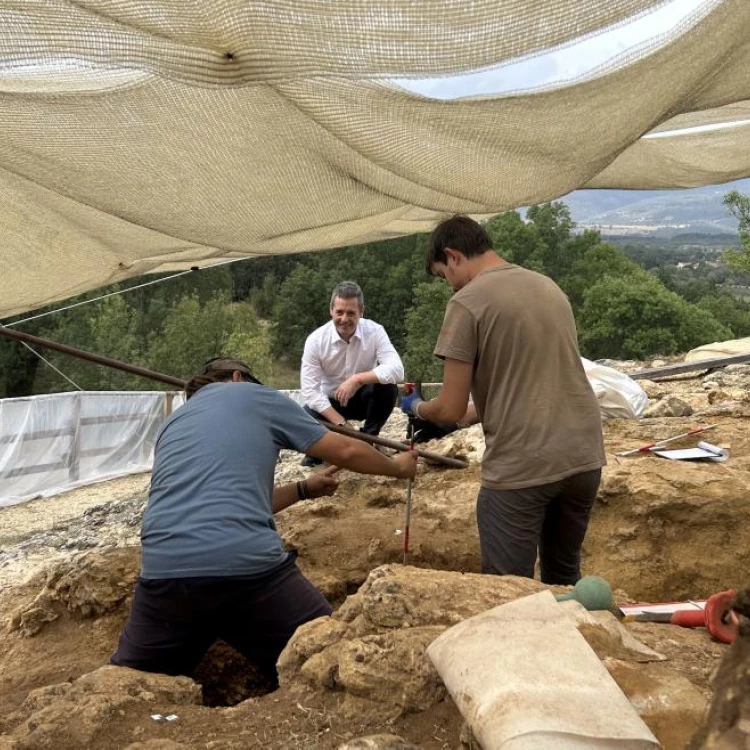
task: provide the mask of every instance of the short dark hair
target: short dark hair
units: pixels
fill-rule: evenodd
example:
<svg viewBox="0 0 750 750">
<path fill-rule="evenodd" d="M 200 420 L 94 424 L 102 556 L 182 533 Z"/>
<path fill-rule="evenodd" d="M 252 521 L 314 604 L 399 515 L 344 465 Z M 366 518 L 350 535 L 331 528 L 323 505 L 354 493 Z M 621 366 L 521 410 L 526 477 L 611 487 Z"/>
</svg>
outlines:
<svg viewBox="0 0 750 750">
<path fill-rule="evenodd" d="M 364 300 L 363 293 L 359 285 L 355 281 L 347 280 L 339 283 L 334 289 L 331 296 L 330 305 L 332 309 L 336 298 L 347 299 L 357 299 L 360 311 L 364 309 Z"/>
<path fill-rule="evenodd" d="M 426 268 L 428 273 L 432 275 L 432 263 L 447 263 L 447 258 L 445 251 L 446 247 L 460 251 L 467 258 L 481 255 L 494 248 L 492 242 L 484 227 L 466 215 L 457 214 L 450 218 L 443 221 L 436 226 L 429 238 L 428 245 Z"/>
<path fill-rule="evenodd" d="M 216 382 L 223 382 L 231 379 L 234 371 L 239 371 L 245 380 L 257 384 L 261 384 L 252 372 L 246 363 L 236 358 L 219 356 L 211 358 L 204 363 L 198 373 L 185 384 L 186 399 L 188 399 L 204 386 Z"/>
</svg>

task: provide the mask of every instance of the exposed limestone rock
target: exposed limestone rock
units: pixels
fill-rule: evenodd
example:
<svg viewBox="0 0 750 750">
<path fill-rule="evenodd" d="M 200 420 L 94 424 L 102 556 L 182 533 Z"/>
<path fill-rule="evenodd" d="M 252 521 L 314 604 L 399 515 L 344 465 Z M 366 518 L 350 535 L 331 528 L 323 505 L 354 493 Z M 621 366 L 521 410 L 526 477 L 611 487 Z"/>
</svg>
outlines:
<svg viewBox="0 0 750 750">
<path fill-rule="evenodd" d="M 41 590 L 31 604 L 22 606 L 11 614 L 9 628 L 11 632 L 16 631 L 27 637 L 35 635 L 48 623 L 57 619 L 62 611 L 66 611 L 75 617 L 81 619 L 97 617 L 117 609 L 131 594 L 138 575 L 140 560 L 140 549 L 126 548 L 105 553 L 82 553 L 40 575 L 34 583 L 41 585 Z"/>
<path fill-rule="evenodd" d="M 391 565 L 374 569 L 357 595 L 351 596 L 333 617 L 321 618 L 300 628 L 282 654 L 278 664 L 281 683 L 305 685 L 314 692 L 325 691 L 341 700 L 340 710 L 354 716 L 358 711 L 377 712 L 392 719 L 405 713 L 426 710 L 446 697 L 445 688 L 425 652 L 428 645 L 448 627 L 481 612 L 546 587 L 529 579 L 443 572 Z M 696 729 L 707 699 L 689 681 L 671 670 L 664 655 L 638 641 L 610 612 L 586 612 L 576 601 L 563 604 L 595 652 L 625 675 L 620 685 L 630 698 L 630 670 L 646 669 L 649 662 L 658 663 L 662 671 L 646 682 L 651 687 L 642 695 L 633 687 L 631 691 L 641 702 L 650 726 L 667 727 L 677 715 L 689 735 Z M 667 744 L 669 750 L 681 750 L 681 745 Z M 664 712 L 658 709 L 664 701 Z"/>
<path fill-rule="evenodd" d="M 703 382 L 713 382 L 722 387 L 733 387 L 747 389 L 750 385 L 750 365 L 739 363 L 728 366 L 707 375 Z"/>
<path fill-rule="evenodd" d="M 671 395 L 663 398 L 651 405 L 644 411 L 643 418 L 660 417 L 678 417 L 689 416 L 693 414 L 693 409 L 686 401 Z"/>
<path fill-rule="evenodd" d="M 747 460 L 735 456 L 725 463 L 671 461 L 652 455 L 641 455 L 614 461 L 604 474 L 597 504 L 584 545 L 584 569 L 594 571 L 638 600 L 657 602 L 705 597 L 728 588 L 741 588 L 746 584 L 750 561 L 750 551 L 746 541 L 750 536 L 750 491 Z M 716 550 L 732 550 L 732 565 L 727 565 L 723 555 Z M 716 442 L 722 433 L 717 429 Z"/>
<path fill-rule="evenodd" d="M 665 748 L 684 748 L 686 743 L 702 723 L 708 701 L 684 676 L 664 668 L 664 664 L 639 664 L 627 663 L 617 659 L 605 658 L 604 663 L 610 673 L 634 706 L 643 720 L 654 733 Z"/>
<path fill-rule="evenodd" d="M 576 601 L 570 600 L 562 604 L 569 609 L 578 629 L 595 652 L 602 659 L 607 657 L 640 663 L 665 661 L 666 657 L 637 640 L 617 619 L 610 611 L 588 611 Z"/>
<path fill-rule="evenodd" d="M 406 712 L 423 710 L 445 698 L 446 690 L 438 674 L 425 657 L 426 647 L 444 631 L 444 627 L 416 627 L 344 641 L 338 649 L 338 668 L 334 683 L 348 693 L 385 705 L 394 705 Z"/>
<path fill-rule="evenodd" d="M 724 407 L 733 406 L 738 409 L 743 409 L 745 404 L 748 400 L 746 392 L 738 389 L 722 389 L 716 388 L 708 391 L 706 395 L 709 406 L 723 405 Z"/>
<path fill-rule="evenodd" d="M 388 564 L 373 571 L 357 594 L 349 597 L 332 618 L 321 618 L 300 628 L 282 654 L 278 663 L 280 682 L 285 685 L 297 679 L 316 689 L 344 692 L 348 697 L 364 699 L 379 706 L 385 716 L 425 709 L 443 699 L 446 694 L 443 684 L 425 653 L 427 647 L 446 627 L 500 604 L 544 588 L 540 583 L 528 579 L 433 571 Z"/>
<path fill-rule="evenodd" d="M 644 391 L 650 400 L 655 400 L 657 401 L 669 394 L 669 386 L 664 383 L 660 383 L 653 381 L 644 379 L 642 380 L 637 380 L 637 382 Z"/>
<path fill-rule="evenodd" d="M 40 750 L 56 748 L 61 734 L 82 748 L 89 746 L 94 738 L 107 731 L 107 725 L 113 716 L 121 715 L 125 710 L 139 703 L 152 710 L 161 711 L 166 706 L 200 703 L 200 687 L 188 678 L 145 673 L 118 667 L 106 666 L 83 676 L 74 682 L 45 687 L 31 692 L 24 703 L 21 711 L 30 716 L 13 734 L 13 750 Z"/>
</svg>

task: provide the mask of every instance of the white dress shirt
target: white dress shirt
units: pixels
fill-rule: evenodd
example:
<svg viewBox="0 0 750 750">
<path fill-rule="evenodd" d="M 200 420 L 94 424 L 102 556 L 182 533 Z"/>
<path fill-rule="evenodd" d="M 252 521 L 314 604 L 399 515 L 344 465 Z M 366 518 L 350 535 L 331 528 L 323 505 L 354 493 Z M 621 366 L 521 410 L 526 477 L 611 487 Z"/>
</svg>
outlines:
<svg viewBox="0 0 750 750">
<path fill-rule="evenodd" d="M 373 371 L 381 384 L 394 384 L 400 382 L 404 375 L 403 365 L 383 326 L 371 320 L 362 318 L 348 343 L 338 335 L 332 320 L 309 334 L 305 344 L 301 368 L 301 392 L 303 404 L 320 413 L 331 406 L 330 397 L 346 379 L 357 373 Z"/>
</svg>

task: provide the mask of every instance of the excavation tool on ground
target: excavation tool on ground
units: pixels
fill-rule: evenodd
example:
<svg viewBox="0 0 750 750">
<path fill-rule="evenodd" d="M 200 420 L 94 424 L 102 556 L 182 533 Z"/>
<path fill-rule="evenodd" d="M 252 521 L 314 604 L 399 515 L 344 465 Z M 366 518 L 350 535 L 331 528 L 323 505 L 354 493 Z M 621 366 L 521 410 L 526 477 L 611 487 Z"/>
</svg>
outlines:
<svg viewBox="0 0 750 750">
<path fill-rule="evenodd" d="M 558 602 L 573 600 L 577 601 L 589 611 L 608 610 L 613 606 L 613 596 L 611 586 L 607 580 L 598 576 L 583 576 L 574 586 L 572 591 L 555 597 Z"/>
<path fill-rule="evenodd" d="M 114 359 L 12 329 L 0 324 L 0 336 L 31 345 L 41 346 L 91 362 L 160 382 L 182 389 L 185 385 L 185 380 Z M 403 452 L 412 449 L 420 456 L 433 462 L 454 468 L 468 468 L 468 462 L 457 458 L 445 456 L 434 452 L 411 447 L 398 441 L 371 435 L 348 428 L 321 421 L 322 424 L 330 430 L 371 444 L 385 446 Z"/>
<path fill-rule="evenodd" d="M 718 425 L 714 424 L 708 426 L 697 428 L 690 431 L 642 446 L 634 449 L 618 452 L 615 455 L 619 457 L 627 456 L 650 452 L 661 448 L 669 443 L 714 429 Z"/>
<path fill-rule="evenodd" d="M 697 602 L 692 602 L 694 606 L 688 609 L 670 610 L 666 604 L 664 611 L 646 611 L 629 613 L 625 608 L 624 621 L 649 622 L 672 624 L 687 628 L 706 628 L 710 635 L 720 642 L 728 644 L 733 643 L 737 636 L 739 627 L 739 618 L 733 608 L 736 595 L 735 590 L 727 590 L 713 595 L 705 602 L 705 606 Z"/>
<path fill-rule="evenodd" d="M 403 564 L 406 565 L 408 561 L 410 534 L 410 525 L 412 505 L 412 495 L 413 481 L 410 477 L 407 481 L 406 503 L 403 536 Z M 414 450 L 415 429 L 414 418 L 411 414 L 408 416 L 407 429 L 407 444 L 410 450 Z M 418 381 L 414 383 L 407 383 L 403 386 L 405 395 L 410 395 L 416 392 L 421 398 L 421 383 Z"/>
</svg>

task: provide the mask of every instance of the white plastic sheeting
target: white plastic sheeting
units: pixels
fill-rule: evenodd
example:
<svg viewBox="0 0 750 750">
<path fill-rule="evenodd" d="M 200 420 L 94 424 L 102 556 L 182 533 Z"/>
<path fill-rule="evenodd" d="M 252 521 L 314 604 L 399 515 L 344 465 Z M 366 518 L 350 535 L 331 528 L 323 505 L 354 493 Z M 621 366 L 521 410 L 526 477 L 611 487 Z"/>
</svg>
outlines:
<svg viewBox="0 0 750 750">
<path fill-rule="evenodd" d="M 603 419 L 615 418 L 626 419 L 637 419 L 641 417 L 648 406 L 649 400 L 647 395 L 641 386 L 627 375 L 612 368 L 581 358 L 586 375 L 597 398 Z"/>
<path fill-rule="evenodd" d="M 15 504 L 35 497 L 52 495 L 78 486 L 151 469 L 156 435 L 166 415 L 184 401 L 184 394 L 159 392 L 76 392 L 0 400 L 0 507 Z"/>
<path fill-rule="evenodd" d="M 658 750 L 661 746 L 576 627 L 574 620 L 547 590 L 500 606 L 455 625 L 430 644 L 427 653 L 481 747 L 497 750 Z"/>
</svg>

